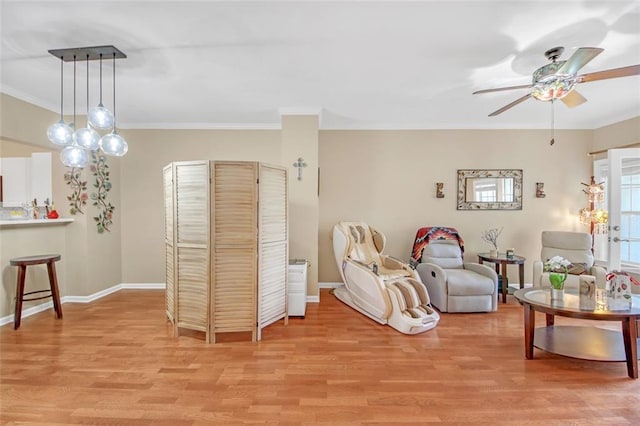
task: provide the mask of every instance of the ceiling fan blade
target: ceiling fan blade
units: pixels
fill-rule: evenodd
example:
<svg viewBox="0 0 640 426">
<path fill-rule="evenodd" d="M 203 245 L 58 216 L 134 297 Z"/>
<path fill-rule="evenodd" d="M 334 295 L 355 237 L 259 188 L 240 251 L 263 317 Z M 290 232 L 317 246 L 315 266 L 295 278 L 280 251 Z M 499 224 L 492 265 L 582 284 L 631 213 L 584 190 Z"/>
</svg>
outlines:
<svg viewBox="0 0 640 426">
<path fill-rule="evenodd" d="M 585 74 L 578 76 L 577 81 L 581 83 L 595 81 L 599 80 L 616 78 L 629 76 L 636 75 L 640 75 L 640 64 L 635 65 L 612 69 Z"/>
<path fill-rule="evenodd" d="M 489 113 L 489 117 L 492 117 L 502 113 L 503 112 L 515 106 L 531 97 L 531 96 L 530 92 L 507 105 L 497 110 L 490 114 Z"/>
<path fill-rule="evenodd" d="M 577 106 L 587 101 L 588 100 L 584 97 L 574 89 L 570 92 L 564 97 L 560 99 L 566 106 L 572 108 Z"/>
<path fill-rule="evenodd" d="M 600 48 L 587 47 L 583 47 L 576 50 L 573 54 L 557 72 L 557 74 L 563 74 L 574 75 L 584 66 L 594 58 L 598 55 L 603 52 L 604 49 Z"/>
<path fill-rule="evenodd" d="M 512 90 L 519 89 L 530 88 L 533 86 L 530 84 L 526 84 L 528 85 L 513 86 L 498 88 L 488 89 L 484 89 L 476 91 L 475 91 L 471 94 L 478 94 L 495 92 L 502 91 Z"/>
</svg>

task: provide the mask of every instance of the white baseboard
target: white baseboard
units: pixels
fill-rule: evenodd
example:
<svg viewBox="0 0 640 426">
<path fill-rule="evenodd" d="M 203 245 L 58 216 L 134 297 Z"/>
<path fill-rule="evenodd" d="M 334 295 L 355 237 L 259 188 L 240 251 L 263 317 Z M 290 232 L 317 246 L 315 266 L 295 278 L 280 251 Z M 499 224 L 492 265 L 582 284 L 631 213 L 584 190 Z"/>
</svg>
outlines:
<svg viewBox="0 0 640 426">
<path fill-rule="evenodd" d="M 344 285 L 342 282 L 319 282 L 318 285 L 319 288 L 336 288 L 341 286 Z"/>
<path fill-rule="evenodd" d="M 121 283 L 87 296 L 74 296 L 70 295 L 61 297 L 61 304 L 70 303 L 90 303 L 94 301 L 123 289 L 143 289 L 148 290 L 165 289 L 165 283 Z M 22 312 L 21 318 L 25 318 L 54 307 L 52 300 L 44 303 L 25 309 Z M 0 326 L 13 323 L 14 315 L 12 314 L 7 316 L 0 318 Z"/>
</svg>

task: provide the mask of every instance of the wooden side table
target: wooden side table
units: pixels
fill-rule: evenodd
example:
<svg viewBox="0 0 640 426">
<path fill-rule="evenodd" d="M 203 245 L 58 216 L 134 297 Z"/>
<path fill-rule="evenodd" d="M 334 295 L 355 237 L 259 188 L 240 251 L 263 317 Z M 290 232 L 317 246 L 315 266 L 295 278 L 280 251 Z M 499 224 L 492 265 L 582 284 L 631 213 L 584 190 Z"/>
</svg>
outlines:
<svg viewBox="0 0 640 426">
<path fill-rule="evenodd" d="M 501 274 L 502 278 L 502 297 L 503 303 L 506 303 L 508 288 L 507 265 L 519 265 L 519 284 L 520 288 L 524 288 L 524 265 L 526 258 L 521 256 L 515 255 L 508 257 L 504 254 L 498 254 L 498 256 L 492 256 L 488 253 L 480 253 L 478 256 L 478 263 L 483 264 L 484 261 L 494 263 L 496 273 Z"/>
<path fill-rule="evenodd" d="M 42 255 L 28 256 L 10 259 L 10 265 L 19 267 L 17 277 L 16 298 L 14 318 L 14 329 L 16 330 L 20 327 L 22 311 L 22 302 L 43 299 L 52 297 L 55 312 L 58 319 L 62 319 L 63 317 L 58 286 L 55 266 L 55 262 L 61 260 L 61 255 L 57 254 L 51 254 L 49 255 Z M 48 272 L 50 290 L 38 290 L 25 293 L 24 291 L 25 287 L 26 273 L 27 266 L 37 265 L 46 264 Z M 25 298 L 25 296 L 33 295 L 40 293 L 48 293 L 40 297 L 35 297 Z"/>
</svg>

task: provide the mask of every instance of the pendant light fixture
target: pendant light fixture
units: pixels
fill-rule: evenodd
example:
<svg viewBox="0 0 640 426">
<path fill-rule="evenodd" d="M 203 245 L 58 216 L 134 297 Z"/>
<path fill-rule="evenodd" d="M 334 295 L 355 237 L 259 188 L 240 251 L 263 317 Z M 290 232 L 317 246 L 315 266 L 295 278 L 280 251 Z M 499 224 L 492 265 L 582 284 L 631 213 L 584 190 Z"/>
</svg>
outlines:
<svg viewBox="0 0 640 426">
<path fill-rule="evenodd" d="M 100 73 L 99 84 L 100 96 L 99 105 L 88 110 L 88 121 L 94 128 L 102 130 L 111 130 L 114 126 L 114 115 L 108 109 L 103 106 L 102 97 L 102 63 L 103 55 L 101 52 L 99 56 L 100 62 Z M 114 65 L 115 63 L 115 51 L 114 53 Z"/>
<path fill-rule="evenodd" d="M 87 119 L 87 124 L 85 128 L 77 129 L 74 134 L 74 139 L 79 147 L 93 151 L 99 150 L 100 135 L 92 128 L 88 118 Z M 87 100 L 86 105 L 88 111 L 89 109 L 89 53 L 86 56 L 86 94 Z"/>
<path fill-rule="evenodd" d="M 61 69 L 60 76 L 61 74 L 61 81 L 60 85 L 61 89 L 60 102 L 60 121 L 48 127 L 47 134 L 48 139 L 54 144 L 64 146 L 69 145 L 73 143 L 73 131 L 71 127 L 64 122 L 63 110 L 64 102 L 64 59 L 61 55 L 60 59 Z"/>
<path fill-rule="evenodd" d="M 107 155 L 122 156 L 128 152 L 128 146 L 126 142 L 117 132 L 115 126 L 115 116 L 102 103 L 102 58 L 112 56 L 114 61 L 113 74 L 113 95 L 114 105 L 113 109 L 115 113 L 115 59 L 126 58 L 125 54 L 111 44 L 106 46 L 98 46 L 49 50 L 49 53 L 61 59 L 61 118 L 59 122 L 49 127 L 47 131 L 48 138 L 55 144 L 65 146 L 60 155 L 63 164 L 69 167 L 80 168 L 85 167 L 89 164 L 90 152 L 101 150 Z M 87 63 L 86 76 L 87 94 L 87 126 L 76 130 L 76 63 L 78 58 L 86 59 Z M 63 62 L 74 61 L 74 91 L 73 109 L 74 121 L 71 126 L 64 124 L 62 108 L 63 78 Z M 89 109 L 89 64 L 90 60 L 100 60 L 100 101 L 97 107 Z M 102 137 L 95 129 L 112 131 L 110 133 Z"/>
<path fill-rule="evenodd" d="M 120 157 L 125 155 L 128 150 L 128 145 L 125 139 L 117 133 L 116 126 L 116 93 L 115 70 L 115 61 L 116 57 L 114 52 L 113 57 L 113 132 L 104 136 L 100 140 L 100 147 L 105 154 Z"/>
<path fill-rule="evenodd" d="M 75 168 L 82 168 L 87 166 L 89 162 L 89 156 L 87 151 L 79 146 L 78 146 L 75 132 L 74 131 L 72 144 L 65 147 L 60 154 L 61 161 L 65 166 Z M 73 55 L 73 67 L 74 71 L 73 86 L 73 121 L 72 125 L 75 130 L 76 116 L 76 55 Z"/>
</svg>

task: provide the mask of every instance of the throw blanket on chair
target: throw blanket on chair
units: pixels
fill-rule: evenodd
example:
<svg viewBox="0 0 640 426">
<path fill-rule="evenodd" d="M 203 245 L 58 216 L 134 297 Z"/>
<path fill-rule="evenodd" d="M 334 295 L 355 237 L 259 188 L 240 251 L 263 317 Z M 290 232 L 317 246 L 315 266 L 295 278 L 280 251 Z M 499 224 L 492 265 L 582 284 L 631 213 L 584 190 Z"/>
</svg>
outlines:
<svg viewBox="0 0 640 426">
<path fill-rule="evenodd" d="M 425 227 L 418 230 L 415 239 L 411 255 L 410 263 L 411 267 L 415 269 L 420 262 L 421 262 L 423 249 L 431 240 L 457 240 L 462 253 L 464 253 L 464 243 L 458 232 L 455 228 L 443 227 Z"/>
</svg>

